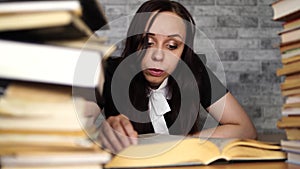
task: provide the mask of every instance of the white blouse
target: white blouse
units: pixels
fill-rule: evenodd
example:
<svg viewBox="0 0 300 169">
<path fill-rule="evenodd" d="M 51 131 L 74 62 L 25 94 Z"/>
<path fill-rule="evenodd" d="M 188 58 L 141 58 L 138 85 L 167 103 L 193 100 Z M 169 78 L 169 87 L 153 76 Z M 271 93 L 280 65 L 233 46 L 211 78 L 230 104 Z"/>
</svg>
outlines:
<svg viewBox="0 0 300 169">
<path fill-rule="evenodd" d="M 169 134 L 169 131 L 166 122 L 163 115 L 171 110 L 167 101 L 167 99 L 170 99 L 171 97 L 170 93 L 167 86 L 168 78 L 166 78 L 160 86 L 156 89 L 150 89 L 150 92 L 148 96 L 149 98 L 149 113 L 150 117 L 155 133 L 165 134 Z"/>
</svg>

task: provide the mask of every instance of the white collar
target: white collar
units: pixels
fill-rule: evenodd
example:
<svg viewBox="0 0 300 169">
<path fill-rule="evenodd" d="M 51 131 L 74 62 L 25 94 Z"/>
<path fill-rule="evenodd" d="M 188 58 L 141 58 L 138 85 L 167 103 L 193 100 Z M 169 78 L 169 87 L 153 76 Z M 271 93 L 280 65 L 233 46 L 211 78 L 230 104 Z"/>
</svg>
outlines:
<svg viewBox="0 0 300 169">
<path fill-rule="evenodd" d="M 166 122 L 163 115 L 171 110 L 167 101 L 168 96 L 170 96 L 169 91 L 167 85 L 168 79 L 167 77 L 159 87 L 158 89 L 150 89 L 149 98 L 149 113 L 150 117 L 155 133 L 168 134 L 169 134 L 168 128 L 167 127 Z"/>
</svg>

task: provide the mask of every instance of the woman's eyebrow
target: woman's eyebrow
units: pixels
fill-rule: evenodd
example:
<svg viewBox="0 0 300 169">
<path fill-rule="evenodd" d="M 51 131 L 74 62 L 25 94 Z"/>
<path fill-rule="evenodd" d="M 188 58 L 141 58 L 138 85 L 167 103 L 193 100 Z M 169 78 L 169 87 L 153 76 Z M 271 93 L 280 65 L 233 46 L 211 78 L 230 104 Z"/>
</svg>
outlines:
<svg viewBox="0 0 300 169">
<path fill-rule="evenodd" d="M 181 35 L 177 34 L 172 34 L 170 35 L 165 36 L 168 37 L 179 37 L 182 41 L 183 39 L 183 37 Z M 157 34 L 153 33 L 147 32 L 149 33 L 145 33 L 149 36 L 150 34 L 150 36 L 154 36 Z M 161 35 L 164 36 L 166 35 Z"/>
<path fill-rule="evenodd" d="M 171 35 L 166 36 L 169 37 L 179 37 L 182 41 L 183 39 L 183 37 L 181 35 L 177 34 L 173 34 Z"/>
<path fill-rule="evenodd" d="M 155 36 L 155 34 L 153 33 L 147 32 L 146 35 L 149 36 L 150 35 L 151 36 Z"/>
</svg>

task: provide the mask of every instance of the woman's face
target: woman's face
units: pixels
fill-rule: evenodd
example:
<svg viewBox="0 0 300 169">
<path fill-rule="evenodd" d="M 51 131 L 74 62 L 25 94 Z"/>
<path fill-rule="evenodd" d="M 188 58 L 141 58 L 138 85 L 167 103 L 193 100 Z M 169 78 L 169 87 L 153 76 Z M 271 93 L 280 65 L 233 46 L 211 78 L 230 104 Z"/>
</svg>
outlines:
<svg viewBox="0 0 300 169">
<path fill-rule="evenodd" d="M 145 55 L 142 60 L 141 66 L 144 75 L 146 79 L 149 83 L 151 87 L 155 88 L 159 86 L 163 81 L 166 78 L 174 71 L 181 56 L 184 48 L 184 43 L 186 35 L 186 30 L 185 25 L 183 21 L 179 16 L 174 13 L 170 12 L 162 12 L 158 14 L 149 30 L 148 35 L 148 47 Z"/>
</svg>

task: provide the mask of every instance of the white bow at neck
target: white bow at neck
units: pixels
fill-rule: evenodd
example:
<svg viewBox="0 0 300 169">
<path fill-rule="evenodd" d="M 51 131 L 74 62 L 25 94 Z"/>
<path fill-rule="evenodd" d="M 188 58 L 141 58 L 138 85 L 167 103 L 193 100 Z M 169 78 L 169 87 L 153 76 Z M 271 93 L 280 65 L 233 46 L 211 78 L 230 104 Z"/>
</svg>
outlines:
<svg viewBox="0 0 300 169">
<path fill-rule="evenodd" d="M 170 94 L 167 86 L 168 78 L 166 78 L 159 87 L 160 88 L 154 89 L 150 89 L 149 98 L 149 113 L 150 117 L 155 133 L 165 134 L 169 134 L 168 128 L 167 127 L 166 122 L 163 115 L 171 110 L 167 101 L 167 99 L 170 99 Z"/>
</svg>

